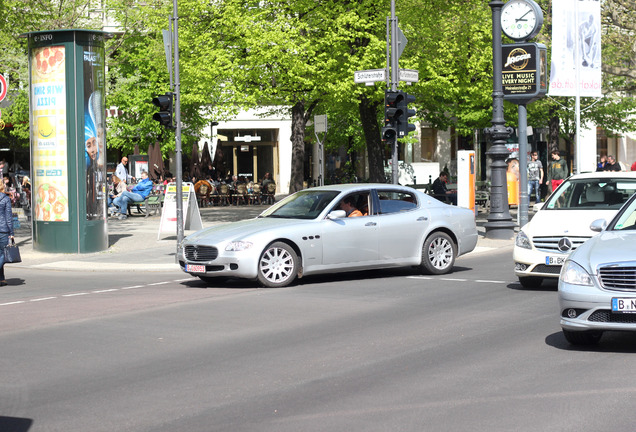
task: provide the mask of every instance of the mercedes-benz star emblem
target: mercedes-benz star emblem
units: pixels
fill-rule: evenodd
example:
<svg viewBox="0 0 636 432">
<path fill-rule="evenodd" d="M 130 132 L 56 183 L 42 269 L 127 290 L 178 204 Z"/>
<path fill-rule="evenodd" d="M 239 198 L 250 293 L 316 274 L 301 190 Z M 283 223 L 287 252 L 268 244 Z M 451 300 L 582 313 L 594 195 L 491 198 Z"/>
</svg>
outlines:
<svg viewBox="0 0 636 432">
<path fill-rule="evenodd" d="M 572 244 L 571 240 L 565 237 L 561 239 L 560 239 L 558 243 L 558 247 L 559 251 L 564 252 L 570 251 L 572 248 Z"/>
</svg>

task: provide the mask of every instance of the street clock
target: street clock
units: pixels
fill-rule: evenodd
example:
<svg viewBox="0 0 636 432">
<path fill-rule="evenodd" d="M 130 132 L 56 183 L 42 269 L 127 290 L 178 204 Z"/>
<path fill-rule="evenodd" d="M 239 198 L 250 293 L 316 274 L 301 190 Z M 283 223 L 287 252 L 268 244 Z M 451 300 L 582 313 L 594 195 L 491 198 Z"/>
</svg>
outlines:
<svg viewBox="0 0 636 432">
<path fill-rule="evenodd" d="M 529 40 L 536 36 L 539 32 L 543 23 L 543 14 L 539 5 L 534 0 L 510 0 L 501 8 L 501 25 L 503 33 L 511 39 L 520 42 Z"/>
</svg>

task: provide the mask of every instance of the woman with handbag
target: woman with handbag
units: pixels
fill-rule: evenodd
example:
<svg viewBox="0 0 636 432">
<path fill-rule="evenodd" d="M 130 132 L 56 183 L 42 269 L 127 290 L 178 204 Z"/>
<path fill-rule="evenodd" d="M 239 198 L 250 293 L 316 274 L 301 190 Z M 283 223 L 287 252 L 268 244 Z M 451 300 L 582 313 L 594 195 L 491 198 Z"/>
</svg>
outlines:
<svg viewBox="0 0 636 432">
<path fill-rule="evenodd" d="M 13 223 L 13 217 L 10 197 L 5 194 L 5 186 L 3 182 L 0 185 L 0 251 L 4 251 L 5 246 L 9 243 L 9 240 L 14 238 Z M 6 286 L 7 284 L 4 273 L 4 266 L 5 262 L 3 253 L 0 253 L 0 286 Z"/>
</svg>

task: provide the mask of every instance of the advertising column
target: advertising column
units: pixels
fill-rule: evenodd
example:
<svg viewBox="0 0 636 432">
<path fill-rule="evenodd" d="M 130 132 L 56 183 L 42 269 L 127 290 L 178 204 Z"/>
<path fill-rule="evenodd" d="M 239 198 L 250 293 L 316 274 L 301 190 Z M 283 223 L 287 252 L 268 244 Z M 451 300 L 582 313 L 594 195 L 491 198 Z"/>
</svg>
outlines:
<svg viewBox="0 0 636 432">
<path fill-rule="evenodd" d="M 106 157 L 104 93 L 105 80 L 104 43 L 105 34 L 101 32 L 78 30 L 54 30 L 23 35 L 29 38 L 31 159 L 33 188 L 33 247 L 37 250 L 49 252 L 80 253 L 100 251 L 108 247 L 106 216 L 106 194 L 107 190 L 105 165 Z"/>
</svg>

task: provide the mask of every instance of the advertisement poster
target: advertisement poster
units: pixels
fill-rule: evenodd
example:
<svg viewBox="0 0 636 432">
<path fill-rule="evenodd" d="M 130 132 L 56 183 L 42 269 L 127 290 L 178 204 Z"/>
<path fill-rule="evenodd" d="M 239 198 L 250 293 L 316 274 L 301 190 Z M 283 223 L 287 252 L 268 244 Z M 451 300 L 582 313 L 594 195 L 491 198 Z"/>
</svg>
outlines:
<svg viewBox="0 0 636 432">
<path fill-rule="evenodd" d="M 148 173 L 149 171 L 148 172 L 149 166 L 148 168 L 149 163 L 146 159 L 146 161 L 142 160 L 138 160 L 134 161 L 134 175 L 137 179 L 141 177 L 141 173 L 144 172 Z"/>
<path fill-rule="evenodd" d="M 65 62 L 65 46 L 51 46 L 34 49 L 31 53 L 31 72 L 32 92 L 31 96 L 32 118 L 31 137 L 33 145 L 33 193 L 34 216 L 37 221 L 69 221 L 68 196 L 68 166 L 67 143 Z"/>
<path fill-rule="evenodd" d="M 512 45 L 502 45 L 502 52 L 504 63 L 502 70 L 502 82 L 504 95 L 523 95 L 536 94 L 538 90 L 537 73 L 537 50 L 534 44 L 514 44 Z"/>
<path fill-rule="evenodd" d="M 106 150 L 105 135 L 104 78 L 104 49 L 100 47 L 86 47 L 83 56 L 84 88 L 84 106 L 85 134 L 84 138 L 85 148 L 84 157 L 86 172 L 86 220 L 106 219 L 106 184 L 105 162 Z"/>
<path fill-rule="evenodd" d="M 553 10 L 552 41 L 552 51 L 549 96 L 576 96 L 577 91 L 576 78 L 577 68 L 580 78 L 578 88 L 581 96 L 601 97 L 601 37 L 600 0 L 553 0 L 552 5 Z"/>
</svg>

